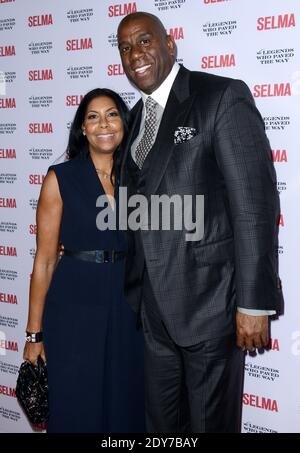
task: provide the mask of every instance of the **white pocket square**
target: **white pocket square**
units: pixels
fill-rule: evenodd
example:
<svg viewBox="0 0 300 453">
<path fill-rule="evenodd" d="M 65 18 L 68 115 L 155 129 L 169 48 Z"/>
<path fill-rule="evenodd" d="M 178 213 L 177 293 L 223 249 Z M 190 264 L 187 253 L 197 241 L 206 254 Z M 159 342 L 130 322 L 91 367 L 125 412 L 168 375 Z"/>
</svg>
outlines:
<svg viewBox="0 0 300 453">
<path fill-rule="evenodd" d="M 197 133 L 196 129 L 192 127 L 177 127 L 177 128 L 174 133 L 174 144 L 179 144 L 187 141 L 194 137 Z"/>
</svg>

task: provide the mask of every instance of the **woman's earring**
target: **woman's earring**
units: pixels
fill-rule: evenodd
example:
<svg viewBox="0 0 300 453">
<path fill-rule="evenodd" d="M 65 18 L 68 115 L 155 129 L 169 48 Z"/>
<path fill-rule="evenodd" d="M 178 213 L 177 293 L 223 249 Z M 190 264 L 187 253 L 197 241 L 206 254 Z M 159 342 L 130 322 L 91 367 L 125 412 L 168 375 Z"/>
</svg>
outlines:
<svg viewBox="0 0 300 453">
<path fill-rule="evenodd" d="M 84 130 L 83 128 L 82 133 L 85 137 L 86 135 L 85 128 Z"/>
</svg>

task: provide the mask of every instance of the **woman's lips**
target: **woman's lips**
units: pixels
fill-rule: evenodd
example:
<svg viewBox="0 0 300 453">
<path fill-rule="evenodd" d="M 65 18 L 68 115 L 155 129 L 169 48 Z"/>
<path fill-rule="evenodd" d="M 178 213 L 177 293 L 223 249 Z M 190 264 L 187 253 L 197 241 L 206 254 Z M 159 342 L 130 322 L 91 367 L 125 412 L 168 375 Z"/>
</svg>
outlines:
<svg viewBox="0 0 300 453">
<path fill-rule="evenodd" d="M 99 134 L 95 136 L 98 138 L 102 139 L 106 140 L 104 139 L 109 139 L 113 137 L 114 135 L 113 133 L 109 133 L 107 134 Z"/>
</svg>

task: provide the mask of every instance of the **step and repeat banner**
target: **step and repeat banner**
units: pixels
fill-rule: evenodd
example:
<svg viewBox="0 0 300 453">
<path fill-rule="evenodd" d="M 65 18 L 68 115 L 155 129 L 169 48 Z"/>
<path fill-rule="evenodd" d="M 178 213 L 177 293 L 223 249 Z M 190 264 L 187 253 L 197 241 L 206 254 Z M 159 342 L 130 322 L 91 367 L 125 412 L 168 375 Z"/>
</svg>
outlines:
<svg viewBox="0 0 300 453">
<path fill-rule="evenodd" d="M 271 339 L 268 351 L 246 359 L 243 404 L 243 432 L 300 432 L 300 317 L 298 259 L 300 255 L 299 218 L 300 155 L 299 149 L 300 112 L 300 0 L 142 0 L 127 2 L 120 0 L 0 0 L 0 432 L 29 432 L 40 428 L 30 426 L 16 399 L 15 388 L 18 368 L 22 360 L 28 304 L 28 291 L 35 250 L 36 226 L 35 219 L 37 203 L 42 182 L 49 166 L 56 160 L 63 160 L 71 121 L 82 96 L 89 90 L 96 87 L 108 87 L 119 92 L 131 108 L 140 96 L 126 79 L 119 58 L 116 34 L 118 24 L 125 15 L 139 10 L 149 11 L 159 16 L 178 44 L 178 61 L 188 68 L 243 79 L 249 86 L 264 120 L 278 177 L 278 187 L 281 203 L 279 254 L 281 275 L 285 298 L 284 315 L 272 322 Z M 91 389 L 77 388 L 82 395 Z"/>
</svg>

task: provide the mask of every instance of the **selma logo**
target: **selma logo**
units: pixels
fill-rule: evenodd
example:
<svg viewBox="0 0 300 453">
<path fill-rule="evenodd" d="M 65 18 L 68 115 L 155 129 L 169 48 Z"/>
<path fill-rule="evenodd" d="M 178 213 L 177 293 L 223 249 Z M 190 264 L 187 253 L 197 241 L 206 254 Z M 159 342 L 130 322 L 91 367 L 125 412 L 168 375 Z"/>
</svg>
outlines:
<svg viewBox="0 0 300 453">
<path fill-rule="evenodd" d="M 85 96 L 83 95 L 67 95 L 66 98 L 66 106 L 78 106 L 83 98 Z"/>
<path fill-rule="evenodd" d="M 273 399 L 263 397 L 253 394 L 244 393 L 243 398 L 243 404 L 262 409 L 274 412 L 278 412 L 278 405 L 276 400 L 271 400 Z"/>
<path fill-rule="evenodd" d="M 34 235 L 38 234 L 37 233 L 37 225 L 35 224 L 30 224 L 29 227 L 29 234 Z"/>
<path fill-rule="evenodd" d="M 278 226 L 284 227 L 285 225 L 283 214 L 280 214 L 278 218 Z"/>
<path fill-rule="evenodd" d="M 10 45 L 6 46 L 0 46 L 0 57 L 13 56 L 17 55 L 16 54 L 15 47 L 14 45 Z"/>
<path fill-rule="evenodd" d="M 236 66 L 235 58 L 235 54 L 225 54 L 221 55 L 216 55 L 206 56 L 202 57 L 201 64 L 201 68 L 205 69 L 212 68 L 219 68 Z"/>
<path fill-rule="evenodd" d="M 90 38 L 81 38 L 79 39 L 71 39 L 66 41 L 66 50 L 68 51 L 72 51 L 85 50 L 92 49 L 93 47 L 92 39 Z"/>
<path fill-rule="evenodd" d="M 53 128 L 52 123 L 29 123 L 29 133 L 32 134 L 37 134 L 44 133 L 46 134 L 53 133 Z"/>
<path fill-rule="evenodd" d="M 166 32 L 173 37 L 176 40 L 184 39 L 184 32 L 183 27 L 178 27 L 174 28 L 170 28 L 169 31 Z"/>
<path fill-rule="evenodd" d="M 16 150 L 14 149 L 4 148 L 0 148 L 0 160 L 1 158 L 6 159 L 16 159 Z"/>
<path fill-rule="evenodd" d="M 288 162 L 287 155 L 287 151 L 284 149 L 278 149 L 276 150 L 272 150 L 272 161 L 275 162 L 280 162 L 278 163 L 284 162 Z"/>
<path fill-rule="evenodd" d="M 42 185 L 43 182 L 45 178 L 45 175 L 41 174 L 30 174 L 29 177 L 29 184 L 34 185 Z"/>
<path fill-rule="evenodd" d="M 0 98 L 0 109 L 9 109 L 16 108 L 16 103 L 15 98 Z"/>
<path fill-rule="evenodd" d="M 16 247 L 10 246 L 1 246 L 0 244 L 0 256 L 6 256 L 17 257 L 17 252 Z"/>
<path fill-rule="evenodd" d="M 0 0 L 0 4 L 3 3 L 10 3 L 16 1 L 14 0 Z"/>
<path fill-rule="evenodd" d="M 4 339 L 0 339 L 0 349 L 3 349 L 10 350 L 18 352 L 18 346 L 17 342 L 5 340 Z M 0 388 L 2 387 L 4 386 L 0 386 Z M 1 394 L 1 389 L 0 392 Z"/>
<path fill-rule="evenodd" d="M 291 96 L 291 87 L 290 83 L 276 83 L 272 84 L 258 84 L 254 86 L 254 90 L 253 93 L 254 97 L 280 97 Z"/>
<path fill-rule="evenodd" d="M 4 303 L 13 304 L 17 305 L 18 303 L 17 296 L 14 294 L 9 294 L 0 292 L 0 302 Z"/>
<path fill-rule="evenodd" d="M 108 70 L 107 72 L 108 76 L 119 76 L 124 75 L 124 72 L 122 67 L 121 64 L 112 64 L 108 65 Z"/>
<path fill-rule="evenodd" d="M 0 385 L 0 396 L 1 394 L 3 395 L 16 398 L 16 392 L 15 388 L 12 388 L 4 385 Z M 0 341 L 0 346 L 2 343 L 2 341 Z"/>
<path fill-rule="evenodd" d="M 286 14 L 282 15 L 274 16 L 259 17 L 257 21 L 257 30 L 259 31 L 266 30 L 270 30 L 286 28 L 294 27 L 296 26 L 295 21 L 295 17 L 293 13 L 291 14 Z"/>
<path fill-rule="evenodd" d="M 28 73 L 28 80 L 31 81 L 36 81 L 53 80 L 53 73 L 52 69 L 40 69 L 38 70 L 30 70 Z"/>
<path fill-rule="evenodd" d="M 279 351 L 279 340 L 277 339 L 273 339 L 271 337 L 267 346 L 267 349 L 269 349 L 273 351 Z"/>
<path fill-rule="evenodd" d="M 28 26 L 31 27 L 44 26 L 53 25 L 53 21 L 52 14 L 46 14 L 42 15 L 38 15 L 30 16 L 28 18 Z"/>
<path fill-rule="evenodd" d="M 16 199 L 14 198 L 0 198 L 0 208 L 17 208 Z"/>
<path fill-rule="evenodd" d="M 108 8 L 108 17 L 114 17 L 125 16 L 129 14 L 133 13 L 137 11 L 136 2 L 131 2 L 133 3 L 126 3 L 122 4 L 110 5 Z"/>
</svg>

